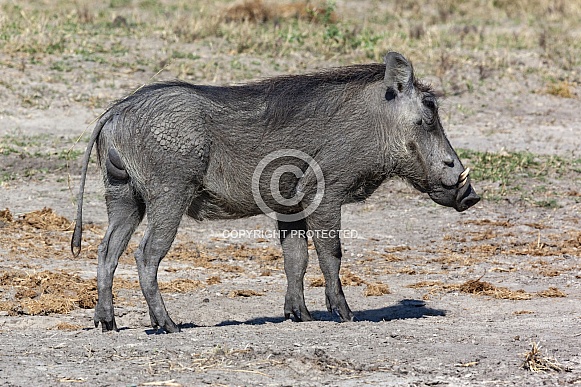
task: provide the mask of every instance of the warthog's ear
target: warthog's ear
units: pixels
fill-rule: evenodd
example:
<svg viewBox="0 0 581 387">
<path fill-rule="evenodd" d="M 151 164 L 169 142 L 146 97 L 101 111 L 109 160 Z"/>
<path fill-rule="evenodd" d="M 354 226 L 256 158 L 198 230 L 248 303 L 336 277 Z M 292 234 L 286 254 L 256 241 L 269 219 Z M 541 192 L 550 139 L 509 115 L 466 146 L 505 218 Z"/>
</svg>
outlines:
<svg viewBox="0 0 581 387">
<path fill-rule="evenodd" d="M 413 78 L 414 78 L 412 65 L 407 60 L 404 56 L 396 52 L 388 52 L 384 59 L 386 65 L 386 69 L 384 81 L 387 87 L 386 99 L 390 100 L 396 97 L 396 95 L 407 90 L 410 90 L 413 86 Z"/>
</svg>

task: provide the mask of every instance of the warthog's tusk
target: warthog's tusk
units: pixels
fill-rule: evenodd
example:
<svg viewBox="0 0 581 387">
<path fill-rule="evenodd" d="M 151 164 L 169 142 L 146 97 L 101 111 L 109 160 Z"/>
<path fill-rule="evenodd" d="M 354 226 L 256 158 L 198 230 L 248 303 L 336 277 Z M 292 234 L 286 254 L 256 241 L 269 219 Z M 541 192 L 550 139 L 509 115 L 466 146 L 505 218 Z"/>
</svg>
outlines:
<svg viewBox="0 0 581 387">
<path fill-rule="evenodd" d="M 470 168 L 466 168 L 460 175 L 458 180 L 458 184 L 459 188 L 461 188 L 466 184 L 470 170 Z"/>
</svg>

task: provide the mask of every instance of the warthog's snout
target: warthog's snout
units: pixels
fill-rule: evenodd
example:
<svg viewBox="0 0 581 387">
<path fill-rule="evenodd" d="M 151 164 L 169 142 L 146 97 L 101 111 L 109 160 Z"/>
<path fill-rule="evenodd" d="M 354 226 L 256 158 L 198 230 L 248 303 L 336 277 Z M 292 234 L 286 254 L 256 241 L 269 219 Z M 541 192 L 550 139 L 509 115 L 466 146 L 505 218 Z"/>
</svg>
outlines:
<svg viewBox="0 0 581 387">
<path fill-rule="evenodd" d="M 469 172 L 470 174 L 470 168 L 466 168 L 459 176 L 458 181 L 458 191 L 454 207 L 457 211 L 461 212 L 471 207 L 480 201 L 480 197 L 476 193 L 470 183 Z"/>
<path fill-rule="evenodd" d="M 457 171 L 454 173 L 452 167 L 447 172 L 450 180 L 456 182 L 448 185 L 443 181 L 437 181 L 427 192 L 431 199 L 435 202 L 441 205 L 453 208 L 460 212 L 464 211 L 473 206 L 480 201 L 480 196 L 477 195 L 471 184 L 470 176 L 469 175 L 471 169 L 467 168 L 459 174 L 457 178 L 453 177 Z"/>
</svg>

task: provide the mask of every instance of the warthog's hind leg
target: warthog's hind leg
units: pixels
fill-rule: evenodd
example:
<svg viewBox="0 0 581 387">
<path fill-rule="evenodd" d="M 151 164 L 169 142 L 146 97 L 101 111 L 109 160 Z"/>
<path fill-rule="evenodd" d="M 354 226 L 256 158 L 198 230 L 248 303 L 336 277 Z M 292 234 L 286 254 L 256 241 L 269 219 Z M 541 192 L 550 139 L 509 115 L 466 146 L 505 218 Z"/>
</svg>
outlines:
<svg viewBox="0 0 581 387">
<path fill-rule="evenodd" d="M 152 328 L 160 327 L 168 333 L 179 332 L 179 328 L 172 320 L 167 311 L 158 286 L 157 276 L 159 264 L 170 248 L 175 237 L 182 216 L 189 201 L 187 195 L 180 195 L 176 192 L 171 192 L 147 204 L 148 225 L 143 238 L 135 255 L 138 270 L 140 285 L 144 296 L 148 304 Z"/>
<path fill-rule="evenodd" d="M 108 187 L 108 192 L 106 196 L 109 224 L 107 231 L 98 249 L 98 264 L 97 277 L 98 301 L 95 308 L 94 321 L 96 327 L 101 323 L 103 331 L 117 330 L 114 314 L 112 287 L 114 274 L 120 256 L 126 248 L 131 236 L 143 218 L 144 214 L 144 207 L 140 199 L 135 197 L 127 185 Z"/>
<path fill-rule="evenodd" d="M 304 299 L 304 286 L 303 282 L 308 262 L 308 255 L 306 231 L 306 224 L 304 220 L 294 222 L 278 222 L 278 226 L 280 233 L 280 239 L 282 247 L 284 259 L 284 266 L 287 279 L 287 290 L 285 298 L 284 313 L 286 319 L 291 318 L 291 314 L 298 321 L 311 321 L 312 317 L 306 307 Z"/>
</svg>

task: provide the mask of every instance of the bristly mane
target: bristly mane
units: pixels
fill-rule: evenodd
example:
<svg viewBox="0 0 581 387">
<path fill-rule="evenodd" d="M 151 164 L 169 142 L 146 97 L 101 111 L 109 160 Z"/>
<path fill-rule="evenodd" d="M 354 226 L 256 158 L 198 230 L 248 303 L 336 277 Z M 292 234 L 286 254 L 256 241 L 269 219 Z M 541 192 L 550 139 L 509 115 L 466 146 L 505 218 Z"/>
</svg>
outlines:
<svg viewBox="0 0 581 387">
<path fill-rule="evenodd" d="M 334 85 L 351 83 L 357 85 L 366 84 L 383 80 L 385 75 L 385 64 L 377 63 L 367 64 L 355 65 L 325 69 L 315 72 L 305 74 L 293 75 L 284 75 L 258 81 L 248 84 L 255 86 L 278 86 L 285 84 L 293 88 L 314 88 L 321 85 L 330 84 Z"/>
<path fill-rule="evenodd" d="M 172 87 L 183 87 L 204 95 L 215 102 L 227 108 L 231 105 L 235 110 L 238 102 L 247 101 L 254 107 L 263 106 L 262 119 L 271 130 L 285 126 L 295 118 L 300 117 L 306 106 L 327 114 L 332 114 L 366 85 L 382 81 L 385 77 L 385 63 L 373 63 L 331 68 L 305 74 L 289 75 L 283 75 L 238 85 L 222 86 L 194 85 L 188 82 L 178 80 L 158 82 L 147 85 L 121 100 L 127 100 L 140 96 L 144 96 L 156 90 Z M 433 93 L 430 86 L 414 79 L 414 85 L 419 91 Z"/>
<path fill-rule="evenodd" d="M 272 130 L 286 126 L 288 123 L 297 121 L 296 118 L 303 118 L 306 109 L 324 114 L 333 115 L 344 103 L 350 99 L 367 84 L 383 81 L 385 74 L 385 64 L 367 64 L 327 69 L 321 71 L 300 75 L 285 75 L 263 80 L 248 84 L 247 87 L 259 91 L 264 97 L 265 105 L 264 118 L 267 126 Z"/>
<path fill-rule="evenodd" d="M 379 63 L 373 63 L 333 68 L 301 75 L 285 75 L 262 80 L 237 87 L 247 88 L 264 95 L 266 106 L 265 116 L 268 126 L 272 129 L 283 126 L 297 115 L 301 113 L 301 109 L 308 104 L 321 108 L 317 110 L 332 112 L 338 110 L 342 104 L 351 98 L 366 85 L 384 80 L 386 68 L 385 64 Z M 414 85 L 420 92 L 433 93 L 431 86 L 414 78 Z M 325 96 L 321 93 L 331 94 Z"/>
<path fill-rule="evenodd" d="M 243 85 L 241 86 L 255 87 L 262 88 L 260 87 L 274 88 L 277 86 L 283 86 L 295 89 L 314 88 L 325 85 L 332 85 L 349 84 L 356 86 L 377 82 L 383 80 L 385 76 L 386 66 L 382 63 L 373 63 L 371 64 L 363 64 L 332 68 L 310 73 L 293 75 L 283 75 L 271 78 L 260 80 Z M 433 93 L 432 86 L 423 82 L 414 77 L 414 85 L 420 92 Z"/>
</svg>

